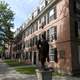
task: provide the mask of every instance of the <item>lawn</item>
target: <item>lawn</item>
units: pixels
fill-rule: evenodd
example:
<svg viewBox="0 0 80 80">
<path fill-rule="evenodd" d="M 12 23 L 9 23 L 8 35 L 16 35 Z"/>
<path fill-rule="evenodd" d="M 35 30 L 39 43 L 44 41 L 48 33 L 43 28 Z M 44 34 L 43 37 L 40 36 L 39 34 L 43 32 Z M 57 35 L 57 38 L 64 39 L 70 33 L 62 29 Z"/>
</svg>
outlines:
<svg viewBox="0 0 80 80">
<path fill-rule="evenodd" d="M 63 73 L 53 72 L 52 75 L 55 76 L 64 76 L 64 74 Z"/>
<path fill-rule="evenodd" d="M 22 74 L 36 74 L 35 69 L 37 68 L 35 67 L 22 67 L 20 68 L 18 67 L 14 69 L 16 70 L 16 71 L 21 73 Z"/>
<path fill-rule="evenodd" d="M 11 67 L 19 66 L 26 65 L 24 62 L 19 62 L 19 60 L 15 60 L 8 59 L 4 60 L 4 64 L 5 63 L 7 64 Z"/>
<path fill-rule="evenodd" d="M 21 73 L 22 74 L 36 74 L 35 69 L 37 68 L 33 66 L 27 66 L 29 64 L 22 63 L 24 62 L 19 62 L 17 59 L 16 61 L 14 60 L 8 59 L 3 61 L 8 64 L 10 67 L 14 67 L 16 71 Z M 53 72 L 53 76 L 63 76 L 63 74 L 57 72 Z M 20 66 L 21 66 L 21 67 L 20 68 Z M 26 65 L 26 66 L 25 66 L 25 65 Z"/>
</svg>

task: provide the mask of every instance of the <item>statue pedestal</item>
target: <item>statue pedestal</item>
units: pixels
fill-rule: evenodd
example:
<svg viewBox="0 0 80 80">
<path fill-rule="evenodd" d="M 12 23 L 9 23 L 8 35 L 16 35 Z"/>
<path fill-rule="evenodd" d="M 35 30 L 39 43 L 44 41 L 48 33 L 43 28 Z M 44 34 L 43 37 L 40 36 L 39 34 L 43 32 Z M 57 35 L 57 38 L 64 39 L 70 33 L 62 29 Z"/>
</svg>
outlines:
<svg viewBox="0 0 80 80">
<path fill-rule="evenodd" d="M 52 80 L 52 74 L 53 70 L 42 70 L 36 69 L 36 73 L 38 80 Z"/>
</svg>

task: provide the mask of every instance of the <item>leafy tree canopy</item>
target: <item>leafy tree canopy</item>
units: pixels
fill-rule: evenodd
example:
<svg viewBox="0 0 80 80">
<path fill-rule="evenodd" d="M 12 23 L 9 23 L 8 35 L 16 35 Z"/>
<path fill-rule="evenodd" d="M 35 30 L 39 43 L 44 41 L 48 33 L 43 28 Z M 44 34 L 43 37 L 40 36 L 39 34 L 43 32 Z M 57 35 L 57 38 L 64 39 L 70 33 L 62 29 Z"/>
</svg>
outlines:
<svg viewBox="0 0 80 80">
<path fill-rule="evenodd" d="M 12 38 L 13 40 L 13 32 L 11 30 L 12 27 L 14 27 L 14 22 L 13 24 L 14 18 L 14 14 L 10 7 L 9 6 L 5 1 L 2 1 L 0 0 L 0 38 L 3 38 L 1 39 L 0 40 L 1 40 L 0 43 L 3 42 L 4 42 L 4 46 L 6 41 L 7 42 L 11 40 Z M 2 42 L 2 40 L 3 40 L 3 41 Z"/>
</svg>

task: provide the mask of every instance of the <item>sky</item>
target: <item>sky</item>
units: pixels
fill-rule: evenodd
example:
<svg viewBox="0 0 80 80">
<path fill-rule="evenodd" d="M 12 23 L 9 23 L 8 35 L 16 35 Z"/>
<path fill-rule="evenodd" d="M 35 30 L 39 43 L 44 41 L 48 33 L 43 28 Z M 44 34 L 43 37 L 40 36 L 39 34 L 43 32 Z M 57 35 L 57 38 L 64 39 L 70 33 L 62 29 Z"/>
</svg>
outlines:
<svg viewBox="0 0 80 80">
<path fill-rule="evenodd" d="M 11 7 L 11 10 L 14 11 L 15 14 L 14 19 L 15 17 L 14 22 L 14 29 L 12 30 L 15 30 L 21 26 L 27 19 L 29 15 L 33 12 L 33 9 L 37 7 L 38 5 L 39 7 L 39 1 L 41 0 L 3 0 L 9 4 L 9 7 Z"/>
</svg>

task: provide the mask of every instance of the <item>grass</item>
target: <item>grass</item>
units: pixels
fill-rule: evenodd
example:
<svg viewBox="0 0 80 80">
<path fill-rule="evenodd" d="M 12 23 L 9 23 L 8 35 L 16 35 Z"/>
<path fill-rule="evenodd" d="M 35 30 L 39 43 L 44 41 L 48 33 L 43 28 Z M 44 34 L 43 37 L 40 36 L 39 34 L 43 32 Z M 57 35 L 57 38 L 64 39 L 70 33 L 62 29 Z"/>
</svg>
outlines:
<svg viewBox="0 0 80 80">
<path fill-rule="evenodd" d="M 64 74 L 63 73 L 53 72 L 52 75 L 55 76 L 64 76 Z"/>
<path fill-rule="evenodd" d="M 27 65 L 23 62 L 19 62 L 18 60 L 14 60 L 8 59 L 3 61 L 11 67 L 19 66 L 23 65 Z"/>
<path fill-rule="evenodd" d="M 26 66 L 28 67 L 23 67 L 20 68 L 18 67 L 14 69 L 22 74 L 36 74 L 35 69 L 37 68 L 35 67 L 30 67 Z M 53 71 L 52 76 L 64 76 L 64 74 L 56 72 L 54 72 Z"/>
<path fill-rule="evenodd" d="M 36 74 L 35 70 L 36 68 L 37 67 L 29 66 L 25 66 L 23 65 L 28 65 L 22 62 L 20 62 L 17 60 L 16 60 L 7 59 L 3 61 L 6 63 L 11 67 L 15 67 L 15 70 L 21 73 L 22 74 Z M 64 74 L 56 72 L 53 72 L 52 75 L 55 76 L 64 76 Z M 22 66 L 22 67 L 18 67 L 18 66 Z M 24 66 L 25 67 L 23 67 L 23 66 Z"/>
<path fill-rule="evenodd" d="M 36 74 L 35 69 L 37 68 L 35 67 L 24 67 L 18 68 L 18 67 L 14 69 L 22 74 Z"/>
</svg>

